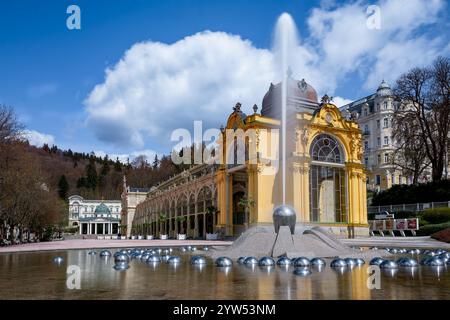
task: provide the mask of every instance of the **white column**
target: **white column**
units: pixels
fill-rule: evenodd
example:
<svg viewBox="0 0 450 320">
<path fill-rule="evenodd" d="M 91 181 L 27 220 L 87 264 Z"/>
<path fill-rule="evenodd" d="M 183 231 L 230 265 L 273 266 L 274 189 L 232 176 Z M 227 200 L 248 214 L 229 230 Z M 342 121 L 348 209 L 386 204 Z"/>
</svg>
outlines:
<svg viewBox="0 0 450 320">
<path fill-rule="evenodd" d="M 90 235 L 91 233 L 91 223 L 87 223 L 87 235 Z"/>
</svg>

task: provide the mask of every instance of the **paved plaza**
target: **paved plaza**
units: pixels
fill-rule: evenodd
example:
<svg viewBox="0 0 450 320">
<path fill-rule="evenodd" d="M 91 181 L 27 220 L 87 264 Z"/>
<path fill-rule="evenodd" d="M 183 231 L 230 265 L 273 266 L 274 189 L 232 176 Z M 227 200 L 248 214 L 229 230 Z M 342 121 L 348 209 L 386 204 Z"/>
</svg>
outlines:
<svg viewBox="0 0 450 320">
<path fill-rule="evenodd" d="M 60 250 L 81 249 L 119 248 L 136 247 L 165 247 L 188 246 L 188 245 L 195 246 L 227 246 L 233 243 L 230 241 L 186 240 L 108 240 L 86 239 L 75 239 L 73 240 L 67 240 L 35 243 L 15 245 L 0 248 L 0 253 L 25 252 Z"/>
</svg>

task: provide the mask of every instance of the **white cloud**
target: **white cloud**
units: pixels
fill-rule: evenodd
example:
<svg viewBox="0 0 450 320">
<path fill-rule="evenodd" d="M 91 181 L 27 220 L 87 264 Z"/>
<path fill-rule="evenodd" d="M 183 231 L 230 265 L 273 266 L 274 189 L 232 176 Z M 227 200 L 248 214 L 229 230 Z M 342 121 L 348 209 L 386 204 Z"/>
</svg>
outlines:
<svg viewBox="0 0 450 320">
<path fill-rule="evenodd" d="M 172 44 L 148 41 L 134 44 L 115 66 L 106 70 L 105 81 L 94 88 L 85 101 L 88 127 L 103 141 L 133 148 L 143 148 L 147 145 L 173 146 L 169 139 L 171 131 L 177 128 L 192 129 L 194 120 L 203 120 L 203 129 L 219 126 L 230 113 L 233 105 L 238 101 L 242 102 L 245 112 L 251 112 L 251 107 L 255 102 L 259 105 L 271 82 L 276 82 L 277 65 L 274 53 L 270 50 L 257 48 L 249 41 L 227 33 L 206 31 L 185 38 Z M 355 1 L 339 6 L 333 1 L 323 1 L 321 7 L 312 10 L 307 22 L 309 33 L 295 50 L 295 60 L 290 62 L 295 78 L 305 78 L 321 94 L 334 95 L 342 81 L 356 74 L 362 78 L 361 83 L 355 87 L 355 94 L 362 88 L 372 93 L 383 78 L 391 83 L 402 73 L 414 66 L 430 63 L 438 53 L 448 49 L 447 40 L 420 28 L 439 22 L 441 12 L 445 5 L 442 0 L 381 0 L 381 30 L 369 30 L 366 25 L 367 2 Z M 336 104 L 345 104 L 349 99 L 335 97 Z"/>
<path fill-rule="evenodd" d="M 353 102 L 353 100 L 344 98 L 337 96 L 338 97 L 333 97 L 332 103 L 336 105 L 339 108 L 343 106 L 352 102 Z"/>
<path fill-rule="evenodd" d="M 124 163 L 125 164 L 129 161 L 130 163 L 137 157 L 142 155 L 146 157 L 148 162 L 151 164 L 157 154 L 160 159 L 162 155 L 152 150 L 146 149 L 138 151 L 137 151 L 132 152 L 128 154 L 108 154 L 109 159 L 115 160 L 118 158 L 120 162 Z M 106 152 L 99 150 L 101 151 L 94 151 L 95 155 L 100 157 L 104 157 L 107 153 Z"/>
<path fill-rule="evenodd" d="M 55 144 L 55 139 L 53 135 L 41 133 L 37 131 L 33 130 L 25 130 L 22 135 L 24 139 L 28 140 L 31 146 L 32 145 L 39 147 L 41 147 L 45 144 L 51 145 Z"/>
</svg>

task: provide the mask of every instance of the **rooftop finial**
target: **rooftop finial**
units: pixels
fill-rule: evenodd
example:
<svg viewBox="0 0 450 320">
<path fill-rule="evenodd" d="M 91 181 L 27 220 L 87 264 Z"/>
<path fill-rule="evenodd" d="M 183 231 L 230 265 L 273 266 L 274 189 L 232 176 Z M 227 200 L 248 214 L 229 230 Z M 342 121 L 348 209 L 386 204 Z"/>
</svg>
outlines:
<svg viewBox="0 0 450 320">
<path fill-rule="evenodd" d="M 256 114 L 258 109 L 258 107 L 255 103 L 253 107 L 254 114 Z"/>
<path fill-rule="evenodd" d="M 330 98 L 326 93 L 321 99 L 322 104 L 328 104 L 331 100 Z"/>
</svg>

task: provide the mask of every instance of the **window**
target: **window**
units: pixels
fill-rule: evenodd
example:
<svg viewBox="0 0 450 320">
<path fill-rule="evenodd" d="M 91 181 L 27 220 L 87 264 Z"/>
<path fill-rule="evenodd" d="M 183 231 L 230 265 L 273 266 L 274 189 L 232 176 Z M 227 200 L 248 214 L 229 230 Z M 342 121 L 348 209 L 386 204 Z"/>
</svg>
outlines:
<svg viewBox="0 0 450 320">
<path fill-rule="evenodd" d="M 389 137 L 388 136 L 384 136 L 384 145 L 389 145 Z"/>
<path fill-rule="evenodd" d="M 313 140 L 310 151 L 312 162 L 310 169 L 310 205 L 311 209 L 310 216 L 310 221 L 321 222 L 347 222 L 346 197 L 346 173 L 343 163 L 345 159 L 340 144 L 332 137 L 322 133 Z"/>
<path fill-rule="evenodd" d="M 366 124 L 364 127 L 364 134 L 369 134 L 369 126 Z"/>
<path fill-rule="evenodd" d="M 369 158 L 367 157 L 365 157 L 364 162 L 367 167 L 369 164 Z"/>
<path fill-rule="evenodd" d="M 384 109 L 386 110 L 388 106 L 388 102 L 386 100 L 384 103 Z"/>
<path fill-rule="evenodd" d="M 381 144 L 381 138 L 379 137 L 377 137 L 377 144 L 380 148 Z"/>
<path fill-rule="evenodd" d="M 385 163 L 389 163 L 390 159 L 389 153 L 385 153 L 384 156 L 384 161 Z"/>
<path fill-rule="evenodd" d="M 384 128 L 388 128 L 389 124 L 388 123 L 388 118 L 384 118 L 383 121 L 383 126 Z"/>
<path fill-rule="evenodd" d="M 364 150 L 367 151 L 369 150 L 369 145 L 368 141 L 364 141 Z"/>
<path fill-rule="evenodd" d="M 377 129 L 380 129 L 380 120 L 377 120 L 376 124 L 377 122 Z"/>
<path fill-rule="evenodd" d="M 312 159 L 316 161 L 324 162 L 337 163 L 344 163 L 341 154 L 340 147 L 336 140 L 330 136 L 325 134 L 322 134 L 315 138 L 312 144 L 311 151 Z"/>
<path fill-rule="evenodd" d="M 377 164 L 380 165 L 381 163 L 381 155 L 377 155 Z"/>
<path fill-rule="evenodd" d="M 367 116 L 368 115 L 368 111 L 367 108 L 364 108 L 364 112 L 363 110 L 364 114 L 364 116 Z"/>
<path fill-rule="evenodd" d="M 380 185 L 381 183 L 381 176 L 380 175 L 376 175 L 376 185 Z"/>
</svg>

